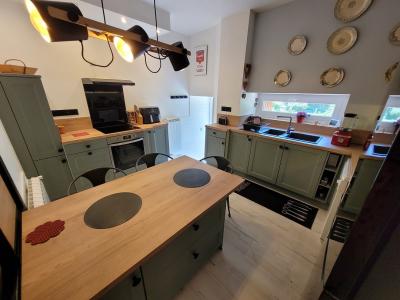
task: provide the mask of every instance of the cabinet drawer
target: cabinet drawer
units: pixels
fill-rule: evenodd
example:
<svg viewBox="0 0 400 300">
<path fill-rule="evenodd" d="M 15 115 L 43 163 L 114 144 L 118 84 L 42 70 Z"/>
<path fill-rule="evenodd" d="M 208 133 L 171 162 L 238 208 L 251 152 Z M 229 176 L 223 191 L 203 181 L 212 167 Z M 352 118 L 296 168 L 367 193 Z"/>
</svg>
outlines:
<svg viewBox="0 0 400 300">
<path fill-rule="evenodd" d="M 224 139 L 226 138 L 226 132 L 222 131 L 220 131 L 208 128 L 207 130 L 207 134 L 212 136 Z"/>
<path fill-rule="evenodd" d="M 159 268 L 165 268 L 172 261 L 179 260 L 182 255 L 186 252 L 204 236 L 213 235 L 223 230 L 223 226 L 225 210 L 225 201 L 218 204 L 203 216 L 196 221 L 179 236 L 172 241 L 164 248 L 157 253 L 148 263 L 148 265 L 156 266 Z"/>
<path fill-rule="evenodd" d="M 97 140 L 92 140 L 85 142 L 76 143 L 64 145 L 64 150 L 67 155 L 69 154 L 73 154 L 96 149 L 104 148 L 108 147 L 106 139 L 95 139 Z"/>
</svg>

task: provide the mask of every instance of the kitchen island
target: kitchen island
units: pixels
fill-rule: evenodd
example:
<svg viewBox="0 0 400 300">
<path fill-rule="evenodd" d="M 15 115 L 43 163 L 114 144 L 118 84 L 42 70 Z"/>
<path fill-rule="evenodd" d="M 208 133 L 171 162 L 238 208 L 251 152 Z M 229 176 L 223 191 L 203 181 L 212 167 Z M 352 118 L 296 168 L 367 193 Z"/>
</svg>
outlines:
<svg viewBox="0 0 400 300">
<path fill-rule="evenodd" d="M 186 157 L 181 157 L 174 160 L 84 191 L 23 213 L 22 222 L 22 299 L 87 299 L 105 295 L 134 271 L 141 269 L 147 289 L 158 284 L 147 284 L 151 278 L 146 278 L 146 267 L 151 274 L 152 266 L 163 263 L 163 258 L 171 258 L 175 251 L 175 260 L 181 259 L 176 241 L 187 244 L 188 249 L 203 240 L 210 245 L 209 231 L 219 236 L 218 244 L 214 243 L 212 249 L 222 247 L 223 221 L 219 224 L 206 224 L 215 219 L 209 213 L 219 206 L 225 208 L 225 199 L 244 181 L 240 177 L 223 172 L 215 168 Z M 132 219 L 118 226 L 107 229 L 93 229 L 84 224 L 84 212 L 96 201 L 111 194 L 129 192 L 139 195 L 142 200 L 141 209 Z M 43 244 L 33 246 L 24 242 L 27 235 L 39 225 L 55 219 L 65 220 L 65 228 L 60 235 Z M 174 173 L 187 168 L 198 168 L 207 171 L 212 179 L 207 185 L 197 188 L 186 188 L 176 185 L 173 180 Z M 204 248 L 202 243 L 199 248 L 204 250 L 206 257 L 211 255 L 210 247 Z M 202 256 L 201 250 L 192 253 L 194 259 Z M 206 231 L 198 229 L 204 224 L 208 226 Z M 190 235 L 203 234 L 200 240 Z M 207 217 L 207 222 L 197 222 Z M 160 264 L 159 271 L 164 269 Z M 147 265 L 143 270 L 141 265 Z M 148 296 L 152 293 L 146 290 Z"/>
</svg>

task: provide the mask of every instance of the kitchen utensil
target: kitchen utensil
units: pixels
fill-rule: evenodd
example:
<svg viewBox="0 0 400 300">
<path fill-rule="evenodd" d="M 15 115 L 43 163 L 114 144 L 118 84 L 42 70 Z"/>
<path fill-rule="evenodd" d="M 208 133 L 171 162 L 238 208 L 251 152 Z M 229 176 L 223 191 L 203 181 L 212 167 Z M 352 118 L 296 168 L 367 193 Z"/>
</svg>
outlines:
<svg viewBox="0 0 400 300">
<path fill-rule="evenodd" d="M 332 33 L 327 42 L 327 47 L 328 51 L 332 53 L 332 54 L 339 55 L 344 53 L 348 51 L 354 46 L 357 41 L 358 37 L 358 32 L 356 28 L 354 27 L 347 26 L 340 28 Z"/>
<path fill-rule="evenodd" d="M 368 9 L 371 5 L 373 1 L 374 0 L 338 0 L 335 6 L 334 13 L 336 18 L 341 21 L 346 23 L 354 20 L 358 18 L 368 10 Z"/>
<path fill-rule="evenodd" d="M 38 69 L 37 68 L 27 67 L 25 63 L 21 60 L 17 59 L 9 59 L 5 61 L 4 64 L 0 64 L 0 73 L 7 73 L 26 74 L 31 75 L 35 74 Z M 20 62 L 22 65 L 23 66 L 17 65 L 15 65 L 7 64 L 12 61 Z"/>
<path fill-rule="evenodd" d="M 274 79 L 275 86 L 276 85 L 282 87 L 283 87 L 287 86 L 290 82 L 292 78 L 292 75 L 290 71 L 286 70 L 279 70 Z"/>
<path fill-rule="evenodd" d="M 345 128 L 340 128 L 340 129 L 334 132 L 332 136 L 331 143 L 332 144 L 337 146 L 348 147 L 350 146 L 350 144 L 352 137 L 351 129 Z"/>
</svg>

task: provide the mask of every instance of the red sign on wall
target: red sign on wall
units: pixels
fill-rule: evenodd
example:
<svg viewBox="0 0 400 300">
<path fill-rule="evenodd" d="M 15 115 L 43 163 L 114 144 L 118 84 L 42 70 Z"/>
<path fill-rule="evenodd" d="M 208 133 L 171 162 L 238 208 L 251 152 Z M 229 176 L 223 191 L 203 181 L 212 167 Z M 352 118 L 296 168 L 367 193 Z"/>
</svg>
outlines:
<svg viewBox="0 0 400 300">
<path fill-rule="evenodd" d="M 195 75 L 202 76 L 206 75 L 207 73 L 207 52 L 208 50 L 206 45 L 202 46 L 199 46 L 195 48 L 195 57 L 196 61 L 195 68 Z"/>
</svg>

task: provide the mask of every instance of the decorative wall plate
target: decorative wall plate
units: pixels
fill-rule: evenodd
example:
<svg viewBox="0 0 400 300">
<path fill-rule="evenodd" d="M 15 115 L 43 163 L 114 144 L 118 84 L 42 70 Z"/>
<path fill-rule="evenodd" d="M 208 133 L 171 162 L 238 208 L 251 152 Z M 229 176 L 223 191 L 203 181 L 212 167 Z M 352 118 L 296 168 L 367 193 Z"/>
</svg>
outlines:
<svg viewBox="0 0 400 300">
<path fill-rule="evenodd" d="M 385 78 L 386 82 L 390 82 L 392 80 L 394 73 L 397 69 L 400 63 L 398 62 L 396 62 L 396 63 L 389 67 L 385 73 Z"/>
<path fill-rule="evenodd" d="M 358 36 L 358 32 L 356 28 L 354 27 L 347 26 L 340 28 L 332 33 L 327 42 L 327 47 L 328 51 L 332 53 L 332 54 L 339 55 L 344 53 L 348 51 L 354 46 L 357 41 Z"/>
<path fill-rule="evenodd" d="M 287 70 L 279 70 L 274 79 L 275 86 L 276 85 L 282 87 L 284 87 L 288 85 L 290 83 L 292 76 L 291 72 Z"/>
<path fill-rule="evenodd" d="M 340 84 L 343 80 L 345 75 L 345 71 L 341 68 L 330 68 L 322 73 L 320 80 L 321 85 L 325 86 L 326 87 L 334 87 Z"/>
<path fill-rule="evenodd" d="M 373 1 L 374 0 L 338 0 L 336 4 L 334 14 L 335 12 L 335 17 L 339 20 L 345 22 L 345 23 L 350 22 L 358 18 L 368 10 L 368 9 L 371 5 Z"/>
<path fill-rule="evenodd" d="M 306 49 L 307 45 L 307 40 L 306 36 L 302 35 L 295 35 L 290 41 L 288 45 L 288 50 L 290 54 L 295 56 L 301 54 Z"/>
<path fill-rule="evenodd" d="M 390 33 L 389 38 L 390 42 L 394 45 L 400 46 L 400 24 L 397 24 L 392 30 Z"/>
</svg>

